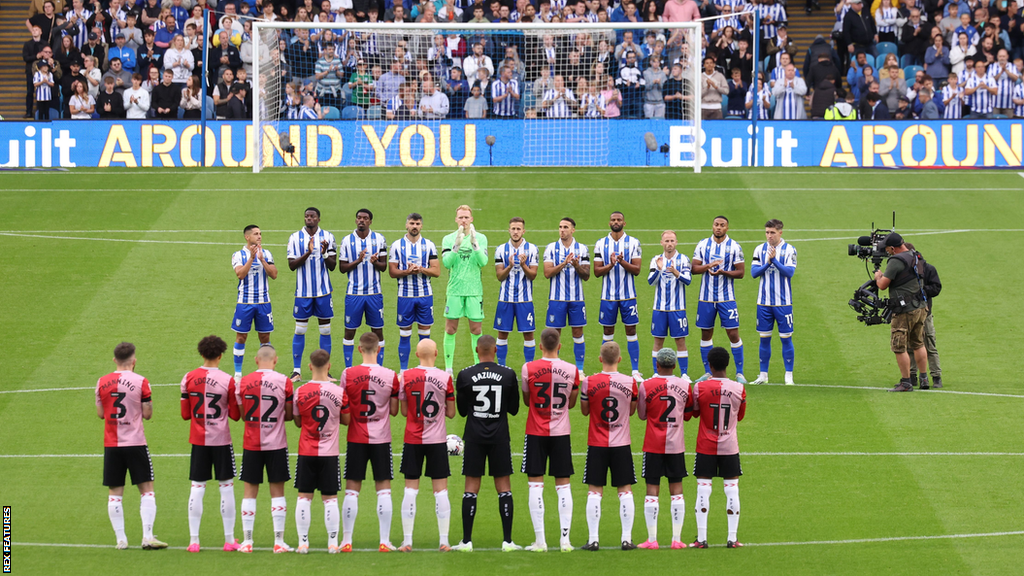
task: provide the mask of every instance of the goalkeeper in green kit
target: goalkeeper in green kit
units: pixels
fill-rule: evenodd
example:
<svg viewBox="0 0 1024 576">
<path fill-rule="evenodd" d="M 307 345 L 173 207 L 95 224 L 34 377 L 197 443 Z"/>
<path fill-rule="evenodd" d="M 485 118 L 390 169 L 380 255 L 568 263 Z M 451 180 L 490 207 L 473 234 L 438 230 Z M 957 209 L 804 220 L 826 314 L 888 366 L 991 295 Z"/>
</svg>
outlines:
<svg viewBox="0 0 1024 576">
<path fill-rule="evenodd" d="M 487 248 L 487 238 L 482 234 L 476 232 L 473 223 L 472 209 L 466 205 L 457 207 L 456 216 L 457 230 L 445 236 L 442 242 L 442 263 L 449 271 L 446 304 L 444 314 L 446 321 L 443 345 L 447 373 L 452 374 L 457 330 L 460 318 L 466 317 L 469 322 L 474 361 L 479 364 L 476 349 L 477 342 L 481 335 L 484 316 L 482 304 L 483 290 L 481 279 L 481 268 L 488 263 Z"/>
</svg>

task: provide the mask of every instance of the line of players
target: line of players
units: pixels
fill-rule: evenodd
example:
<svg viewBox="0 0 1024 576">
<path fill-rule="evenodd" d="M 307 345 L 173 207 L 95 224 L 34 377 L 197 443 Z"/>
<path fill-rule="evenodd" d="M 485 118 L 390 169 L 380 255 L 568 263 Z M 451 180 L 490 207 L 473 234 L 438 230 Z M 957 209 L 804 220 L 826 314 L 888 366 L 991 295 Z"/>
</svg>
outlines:
<svg viewBox="0 0 1024 576">
<path fill-rule="evenodd" d="M 398 281 L 397 316 L 400 338 L 398 349 L 401 371 L 408 367 L 413 324 L 417 325 L 420 341 L 429 338 L 434 319 L 432 279 L 441 275 L 436 245 L 422 236 L 423 218 L 415 212 L 406 219 L 406 234 L 388 247 L 384 236 L 371 230 L 373 215 L 367 208 L 356 211 L 356 229 L 337 244 L 334 235 L 319 227 L 320 211 L 310 207 L 304 212 L 305 227 L 289 237 L 288 266 L 296 272 L 292 381 L 300 381 L 305 336 L 311 317 L 319 319 L 320 348 L 331 352 L 332 288 L 330 274 L 335 268 L 348 275 L 344 309 L 345 322 L 344 355 L 346 368 L 352 365 L 355 332 L 364 322 L 381 340 L 379 364 L 384 363 L 382 271 Z M 537 246 L 524 239 L 525 224 L 521 217 L 509 220 L 509 241 L 496 248 L 493 261 L 500 286 L 493 328 L 497 331 L 498 363 L 505 364 L 509 334 L 514 328 L 523 334 L 525 361 L 534 359 L 536 326 L 533 303 L 533 283 L 539 271 L 550 281 L 546 326 L 557 329 L 571 328 L 576 367 L 583 369 L 586 353 L 583 330 L 588 321 L 582 284 L 593 274 L 602 279 L 599 316 L 604 342 L 613 341 L 617 322 L 623 322 L 633 377 L 642 382 L 637 327 L 639 320 L 634 279 L 641 273 L 642 251 L 639 240 L 625 233 L 625 220 L 621 211 L 610 214 L 610 234 L 595 244 L 592 264 L 588 247 L 574 240 L 575 221 L 567 216 L 559 222 L 559 239 L 544 249 L 542 268 Z M 700 348 L 705 380 L 711 376 L 706 354 L 711 350 L 716 317 L 731 342 L 737 380 L 745 385 L 743 343 L 739 335 L 739 316 L 733 283 L 745 275 L 745 261 L 741 245 L 728 236 L 729 220 L 723 215 L 713 219 L 712 236 L 697 243 L 692 260 L 676 251 L 676 233 L 666 230 L 661 237 L 663 252 L 650 260 L 647 280 L 655 289 L 651 328 L 654 356 L 669 337 L 674 339 L 681 374 L 688 372 L 686 289 L 694 273 L 702 275 L 695 324 L 701 331 Z M 797 249 L 782 239 L 783 222 L 774 218 L 765 224 L 766 241 L 754 249 L 751 273 L 758 281 L 757 309 L 760 373 L 754 384 L 767 383 L 772 331 L 778 325 L 787 384 L 793 384 L 793 321 L 791 279 L 797 267 Z M 237 335 L 234 352 L 236 378 L 240 377 L 246 336 L 254 323 L 262 344 L 268 342 L 273 323 L 267 280 L 278 276 L 271 253 L 261 247 L 261 231 L 254 225 L 245 228 L 246 247 L 233 255 L 232 262 L 239 280 L 236 310 L 232 326 Z M 460 316 L 467 316 L 475 343 L 484 317 L 481 298 L 468 298 L 453 289 L 455 273 L 448 286 L 444 348 L 446 370 L 452 374 L 456 330 Z M 449 240 L 457 233 L 445 237 L 445 257 L 487 255 L 487 237 L 474 232 L 474 250 L 452 253 Z M 455 218 L 461 231 L 473 225 L 472 209 L 460 205 Z"/>
<path fill-rule="evenodd" d="M 569 482 L 573 472 L 569 411 L 579 402 L 582 414 L 589 417 L 588 443 L 583 482 L 589 486 L 585 513 L 590 534 L 582 550 L 598 551 L 601 502 L 609 474 L 620 501 L 621 549 L 631 551 L 634 508 L 632 486 L 636 481 L 631 448 L 630 419 L 635 413 L 646 422 L 642 475 L 647 484 L 644 508 L 649 538 L 638 547 L 656 549 L 661 479 L 668 480 L 671 503 L 673 549 L 687 548 L 681 540 L 684 512 L 682 478 L 687 477 L 683 421 L 700 418 L 695 461 L 697 538 L 692 547 L 707 548 L 706 525 L 713 477 L 724 477 L 728 522 L 728 547 L 738 547 L 740 461 L 736 428 L 745 415 L 746 397 L 743 385 L 725 378 L 730 356 L 722 347 L 708 352 L 712 378 L 695 384 L 673 375 L 677 356 L 666 348 L 656 356 L 657 375 L 641 383 L 617 371 L 622 356 L 615 341 L 601 345 L 601 372 L 584 378 L 577 367 L 557 358 L 561 347 L 557 330 L 548 328 L 540 334 L 542 358 L 523 364 L 520 381 L 515 371 L 496 362 L 496 339 L 483 335 L 476 344 L 480 362 L 461 371 L 456 378 L 435 366 L 437 347 L 431 339 L 420 341 L 415 352 L 420 365 L 399 374 L 378 364 L 379 340 L 371 331 L 359 337 L 360 365 L 344 369 L 336 385 L 329 376 L 330 354 L 320 348 L 310 355 L 311 380 L 296 389 L 286 375 L 273 371 L 279 358 L 271 344 L 261 346 L 255 358 L 258 369 L 238 382 L 218 367 L 228 345 L 216 335 L 203 338 L 197 347 L 204 364 L 184 376 L 181 383 L 181 418 L 190 421 L 189 552 L 200 552 L 199 532 L 207 483 L 218 481 L 226 551 L 252 552 L 257 496 L 266 474 L 270 492 L 275 554 L 293 550 L 284 540 L 287 510 L 283 484 L 290 479 L 286 421 L 301 428 L 295 472 L 297 552 L 308 554 L 311 500 L 320 491 L 330 553 L 350 552 L 360 490 L 369 464 L 376 489 L 380 552 L 396 551 L 391 541 L 393 459 L 390 418 L 401 413 L 406 419 L 401 467 L 406 485 L 401 507 L 404 538 L 399 551 L 411 551 L 420 477 L 431 478 L 441 550 L 473 551 L 472 532 L 482 478 L 487 471 L 494 478 L 503 530 L 502 551 L 520 550 L 512 540 L 513 502 L 510 477 L 513 472 L 508 417 L 518 415 L 520 394 L 528 411 L 521 472 L 529 476 L 528 505 L 537 539 L 526 550 L 547 551 L 544 522 L 544 475 L 554 476 L 560 527 L 559 549 L 569 553 L 573 499 Z M 114 349 L 116 371 L 99 379 L 96 389 L 97 414 L 105 423 L 103 484 L 109 487 L 108 512 L 119 549 L 127 548 L 122 501 L 126 472 L 140 491 L 144 550 L 168 547 L 152 535 L 156 511 L 152 466 L 142 422 L 153 414 L 149 382 L 135 371 L 135 346 L 124 342 Z M 445 421 L 456 413 L 466 417 L 463 463 L 462 542 L 450 547 L 448 538 L 451 507 L 448 496 L 449 451 Z M 242 543 L 235 540 L 234 459 L 229 421 L 244 420 L 242 468 Z M 344 497 L 340 510 L 341 475 L 339 445 L 341 425 L 347 426 Z"/>
</svg>

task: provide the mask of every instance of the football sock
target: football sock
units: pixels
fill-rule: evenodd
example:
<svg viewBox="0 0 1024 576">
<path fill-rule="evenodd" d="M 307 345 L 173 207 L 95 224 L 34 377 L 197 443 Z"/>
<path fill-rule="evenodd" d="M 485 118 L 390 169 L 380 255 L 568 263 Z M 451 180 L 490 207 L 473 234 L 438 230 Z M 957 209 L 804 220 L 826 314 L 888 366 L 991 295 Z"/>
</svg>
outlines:
<svg viewBox="0 0 1024 576">
<path fill-rule="evenodd" d="M 579 371 L 583 371 L 584 367 L 586 348 L 584 337 L 575 338 L 574 336 L 573 340 L 574 344 L 573 348 L 574 352 L 576 366 Z"/>
<path fill-rule="evenodd" d="M 406 545 L 411 546 L 416 512 L 416 500 L 419 490 L 406 487 L 404 491 L 403 500 L 401 506 L 401 511 L 403 531 L 403 538 L 402 546 Z"/>
<path fill-rule="evenodd" d="M 474 363 L 477 364 L 479 363 L 479 357 L 476 349 L 478 341 L 482 334 L 471 334 L 471 345 L 473 353 Z"/>
<path fill-rule="evenodd" d="M 348 339 L 343 339 L 343 351 L 345 366 L 346 368 L 352 366 L 354 350 L 354 340 Z"/>
<path fill-rule="evenodd" d="M 632 530 L 634 521 L 635 509 L 635 502 L 631 492 L 619 492 L 620 508 L 620 516 L 622 532 L 621 541 L 632 541 Z"/>
<path fill-rule="evenodd" d="M 124 526 L 124 515 L 122 503 L 122 496 L 114 496 L 112 495 L 108 497 L 108 515 L 113 529 L 115 533 L 116 542 L 127 542 Z"/>
<path fill-rule="evenodd" d="M 685 498 L 683 494 L 671 495 L 671 506 L 670 510 L 672 522 L 672 541 L 681 541 L 681 531 L 684 525 L 685 511 Z"/>
<path fill-rule="evenodd" d="M 234 543 L 235 538 L 234 533 L 236 517 L 236 509 L 233 486 L 233 481 L 230 480 L 219 484 L 220 496 L 220 507 L 226 543 Z"/>
<path fill-rule="evenodd" d="M 437 517 L 439 537 L 439 544 L 445 546 L 449 546 L 449 537 L 451 510 L 451 505 L 448 496 L 448 490 L 443 490 L 434 493 L 435 501 L 435 512 Z"/>
<path fill-rule="evenodd" d="M 525 362 L 530 362 L 534 360 L 535 356 L 535 340 L 524 340 L 524 356 Z"/>
<path fill-rule="evenodd" d="M 468 543 L 472 541 L 473 524 L 475 519 L 477 500 L 477 494 L 468 492 L 463 493 L 462 506 L 463 534 L 462 543 Z"/>
<path fill-rule="evenodd" d="M 712 490 L 712 483 L 711 479 L 698 479 L 697 484 L 697 494 L 695 510 L 695 515 L 697 527 L 697 541 L 706 541 L 707 522 L 709 501 Z"/>
<path fill-rule="evenodd" d="M 708 355 L 713 346 L 713 341 L 708 341 L 700 340 L 700 350 L 703 364 L 705 372 L 705 374 L 710 374 L 710 370 L 708 362 Z"/>
<path fill-rule="evenodd" d="M 637 335 L 626 335 L 627 345 L 627 350 L 630 358 L 631 366 L 633 371 L 638 371 L 639 367 L 640 349 Z"/>
<path fill-rule="evenodd" d="M 744 370 L 744 361 L 743 344 L 742 339 L 736 342 L 731 344 L 732 352 L 737 374 L 742 374 Z"/>
<path fill-rule="evenodd" d="M 393 509 L 390 489 L 377 491 L 377 510 L 379 525 L 380 543 L 390 542 L 390 533 Z"/>
<path fill-rule="evenodd" d="M 243 541 L 247 541 L 252 542 L 253 538 L 253 532 L 256 509 L 256 498 L 243 498 L 241 504 L 243 536 Z"/>
<path fill-rule="evenodd" d="M 271 498 L 271 507 L 272 519 L 275 541 L 275 545 L 280 544 L 284 544 L 284 532 L 286 524 L 287 505 L 285 497 L 280 497 L 276 498 Z"/>
<path fill-rule="evenodd" d="M 188 504 L 188 516 L 189 524 L 190 544 L 199 543 L 199 534 L 203 510 L 203 498 L 205 494 L 206 482 L 192 482 Z"/>
<path fill-rule="evenodd" d="M 556 495 L 558 499 L 559 518 L 561 541 L 568 541 L 572 522 L 573 506 L 573 501 L 571 485 L 566 484 L 564 485 L 556 485 Z"/>
<path fill-rule="evenodd" d="M 338 534 L 339 530 L 340 516 L 337 498 L 332 498 L 324 501 L 324 516 L 326 529 L 328 533 L 328 542 L 329 546 L 338 546 Z"/>
<path fill-rule="evenodd" d="M 300 546 L 304 544 L 308 546 L 308 535 L 311 523 L 311 500 L 306 498 L 298 497 L 296 504 L 295 519 L 298 537 L 298 543 Z"/>
<path fill-rule="evenodd" d="M 737 541 L 737 532 L 740 515 L 740 504 L 738 484 L 738 479 L 724 480 L 724 491 L 726 496 L 727 510 L 728 536 L 728 541 Z"/>
<path fill-rule="evenodd" d="M 794 351 L 794 347 L 791 336 L 781 337 L 782 349 L 782 354 L 785 370 L 787 372 L 791 372 L 793 371 L 795 355 Z"/>
<path fill-rule="evenodd" d="M 688 371 L 688 351 L 677 351 L 677 362 L 679 366 L 681 376 L 687 375 Z"/>
<path fill-rule="evenodd" d="M 293 363 L 294 371 L 301 372 L 301 366 L 305 343 L 305 336 L 308 324 L 308 322 L 297 322 L 296 323 L 295 333 L 293 337 Z"/>
<path fill-rule="evenodd" d="M 512 542 L 512 529 L 514 509 L 512 492 L 501 492 L 498 496 L 499 511 L 501 518 L 503 533 L 503 542 Z"/>
<path fill-rule="evenodd" d="M 319 344 L 320 348 L 330 353 L 332 349 L 331 327 L 330 323 L 319 325 L 319 334 L 320 332 Z"/>
<path fill-rule="evenodd" d="M 358 511 L 358 500 L 359 492 L 346 489 L 342 507 L 342 545 L 351 544 L 353 530 Z"/>
<path fill-rule="evenodd" d="M 652 350 L 652 367 L 654 372 L 652 373 L 657 374 L 657 356 L 658 350 Z"/>
<path fill-rule="evenodd" d="M 508 349 L 508 343 L 507 339 L 496 339 L 496 359 L 498 364 L 504 366 L 506 365 L 506 361 Z"/>
<path fill-rule="evenodd" d="M 771 336 L 760 336 L 759 355 L 759 365 L 761 373 L 767 373 L 769 369 L 771 354 L 772 354 L 771 343 Z"/>
<path fill-rule="evenodd" d="M 443 349 L 445 360 L 445 369 L 453 369 L 456 340 L 456 335 L 445 332 L 443 339 Z"/>
<path fill-rule="evenodd" d="M 599 541 L 599 526 L 601 514 L 601 505 L 602 495 L 594 492 L 589 492 L 588 495 L 586 509 L 586 516 L 589 532 L 588 543 Z"/>
<path fill-rule="evenodd" d="M 153 538 L 153 529 L 157 507 L 155 500 L 155 496 L 153 492 L 143 493 L 140 502 L 140 514 L 142 522 L 143 532 L 143 540 L 148 540 Z"/>
<path fill-rule="evenodd" d="M 430 339 L 430 329 L 428 328 L 426 329 L 418 329 L 418 337 L 419 341 L 421 341 L 425 339 Z"/>
<path fill-rule="evenodd" d="M 614 341 L 614 334 L 603 334 L 602 337 L 602 345 L 605 343 Z"/>
<path fill-rule="evenodd" d="M 544 523 L 544 516 L 545 510 L 543 496 L 543 482 L 528 482 L 528 506 L 532 520 L 535 533 L 535 543 L 546 543 Z"/>
<path fill-rule="evenodd" d="M 411 338 L 412 330 L 399 330 L 400 338 L 398 347 L 398 351 L 400 363 L 400 369 L 404 371 L 408 368 L 408 362 L 411 349 Z"/>
<path fill-rule="evenodd" d="M 659 500 L 658 496 L 651 496 L 649 495 L 645 497 L 644 505 L 644 509 L 649 541 L 657 541 L 657 523 L 659 511 Z"/>
<path fill-rule="evenodd" d="M 385 340 L 380 340 L 379 344 L 379 348 L 377 358 L 377 364 L 383 366 L 385 350 Z"/>
<path fill-rule="evenodd" d="M 234 368 L 236 373 L 242 372 L 243 362 L 244 358 L 245 344 L 236 342 L 233 349 L 234 361 Z"/>
</svg>

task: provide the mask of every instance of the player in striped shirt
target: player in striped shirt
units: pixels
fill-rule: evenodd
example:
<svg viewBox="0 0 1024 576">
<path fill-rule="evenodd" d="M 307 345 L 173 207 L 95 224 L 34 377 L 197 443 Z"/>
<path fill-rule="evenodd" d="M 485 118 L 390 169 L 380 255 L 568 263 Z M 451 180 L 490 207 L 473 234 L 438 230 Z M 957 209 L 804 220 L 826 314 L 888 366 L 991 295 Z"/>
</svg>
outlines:
<svg viewBox="0 0 1024 576">
<path fill-rule="evenodd" d="M 574 239 L 574 235 L 576 223 L 572 218 L 566 217 L 559 222 L 559 240 L 548 245 L 544 253 L 544 277 L 550 280 L 549 297 L 546 326 L 556 329 L 560 332 L 567 324 L 571 329 L 574 344 L 573 351 L 577 368 L 582 372 L 584 365 L 586 349 L 583 330 L 587 323 L 585 301 L 582 288 L 582 282 L 590 279 L 591 265 L 587 247 Z"/>
<path fill-rule="evenodd" d="M 755 248 L 752 261 L 751 276 L 758 279 L 757 314 L 757 324 L 756 329 L 760 337 L 759 355 L 760 365 L 760 374 L 753 384 L 764 384 L 768 382 L 768 372 L 771 355 L 771 338 L 773 329 L 777 323 L 782 346 L 782 352 L 785 370 L 785 384 L 793 385 L 794 348 L 792 343 L 793 321 L 791 279 L 796 270 L 797 262 L 797 249 L 782 239 L 783 222 L 777 219 L 771 219 L 765 223 L 766 242 Z"/>
<path fill-rule="evenodd" d="M 337 265 L 337 250 L 334 234 L 319 228 L 320 210 L 312 206 L 304 211 L 305 226 L 290 236 L 288 244 L 288 261 L 290 270 L 297 271 L 295 299 L 293 314 L 296 324 L 292 348 L 294 370 L 290 377 L 291 381 L 301 381 L 301 366 L 309 318 L 314 317 L 318 318 L 320 337 L 320 348 L 331 352 L 331 320 L 334 316 L 330 275 Z"/>
<path fill-rule="evenodd" d="M 339 553 L 338 539 L 340 516 L 337 497 L 340 486 L 339 445 L 340 425 L 348 425 L 350 421 L 348 399 L 343 388 L 329 381 L 330 357 L 326 351 L 319 349 L 310 354 L 311 379 L 295 391 L 295 401 L 293 407 L 294 423 L 300 430 L 296 468 L 295 487 L 298 492 L 296 507 L 296 523 L 299 541 L 297 553 L 308 554 L 309 544 L 308 536 L 311 523 L 311 503 L 314 491 L 320 491 L 324 507 L 324 520 L 328 535 L 328 553 Z"/>
<path fill-rule="evenodd" d="M 235 380 L 241 380 L 245 346 L 248 335 L 254 324 L 261 344 L 270 343 L 270 333 L 274 330 L 272 309 L 269 296 L 269 279 L 276 279 L 278 271 L 270 251 L 262 248 L 262 240 L 261 229 L 256 225 L 247 225 L 243 232 L 246 242 L 245 247 L 232 255 L 232 266 L 238 279 L 238 297 L 231 329 L 237 333 L 233 351 Z"/>
<path fill-rule="evenodd" d="M 537 246 L 523 239 L 525 224 L 523 218 L 515 217 L 509 221 L 509 230 L 510 240 L 496 249 L 494 259 L 497 278 L 500 284 L 498 301 L 495 314 L 494 329 L 498 331 L 497 344 L 497 358 L 499 364 L 505 365 L 508 348 L 508 336 L 515 323 L 524 338 L 524 358 L 527 363 L 534 359 L 535 346 L 534 337 L 535 327 L 533 297 L 533 282 L 537 275 L 539 263 Z"/>
<path fill-rule="evenodd" d="M 594 274 L 602 279 L 599 321 L 603 328 L 603 342 L 614 341 L 615 326 L 620 314 L 626 335 L 628 353 L 630 358 L 633 378 L 642 382 L 642 376 L 639 370 L 639 359 L 640 353 L 636 327 L 639 322 L 635 286 L 635 276 L 639 275 L 642 259 L 642 251 L 639 240 L 623 232 L 625 223 L 623 214 L 617 211 L 610 214 L 610 234 L 596 243 L 594 251 Z"/>
<path fill-rule="evenodd" d="M 664 249 L 663 254 L 653 257 L 649 267 L 648 284 L 655 286 L 655 295 L 652 316 L 651 332 L 653 339 L 652 361 L 656 373 L 658 370 L 657 355 L 664 348 L 665 337 L 672 337 L 676 344 L 675 350 L 682 377 L 688 379 L 688 354 L 685 339 L 688 334 L 688 323 L 686 315 L 686 288 L 691 282 L 690 260 L 676 250 L 677 237 L 674 231 L 666 230 L 661 237 L 661 243 Z"/>
<path fill-rule="evenodd" d="M 430 279 L 440 276 L 440 264 L 435 244 L 421 236 L 422 216 L 414 212 L 407 217 L 406 226 L 407 234 L 391 245 L 389 260 L 389 275 L 398 280 L 397 315 L 396 315 L 400 338 L 398 349 L 401 371 L 407 368 L 411 346 L 412 324 L 417 322 L 419 341 L 430 338 L 430 330 L 433 323 L 433 295 Z"/>
<path fill-rule="evenodd" d="M 399 414 L 399 378 L 394 372 L 376 363 L 380 341 L 371 331 L 360 336 L 359 349 L 363 365 L 346 368 L 339 381 L 351 403 L 351 421 L 348 428 L 346 461 L 344 471 L 346 483 L 342 512 L 343 525 L 342 552 L 352 552 L 352 536 L 358 509 L 359 492 L 366 475 L 367 464 L 371 464 L 377 497 L 377 512 L 379 524 L 379 552 L 390 552 L 396 549 L 390 541 L 390 531 L 393 507 L 391 496 L 391 481 L 393 477 L 390 417 Z"/>
<path fill-rule="evenodd" d="M 135 345 L 123 341 L 114 348 L 114 360 L 117 370 L 98 379 L 95 394 L 97 416 L 105 422 L 104 431 L 103 485 L 108 487 L 108 515 L 116 537 L 116 548 L 120 550 L 128 547 L 124 526 L 124 513 L 122 503 L 126 473 L 130 473 L 132 483 L 138 487 L 140 494 L 140 512 L 143 530 L 142 549 L 164 549 L 168 544 L 155 539 L 153 532 L 156 510 L 152 463 L 146 440 L 142 421 L 152 418 L 151 390 L 148 380 L 134 371 L 136 363 Z"/>
<path fill-rule="evenodd" d="M 184 375 L 181 384 L 181 415 L 184 420 L 191 421 L 190 432 L 191 455 L 189 476 L 191 487 L 188 509 L 190 540 L 187 552 L 200 552 L 199 533 L 203 511 L 203 503 L 207 482 L 214 478 L 219 482 L 220 505 L 225 537 L 224 551 L 235 551 L 240 547 L 234 537 L 236 510 L 233 483 L 235 472 L 235 462 L 228 418 L 237 422 L 240 418 L 235 380 L 218 367 L 228 345 L 221 338 L 212 335 L 203 338 L 197 346 L 204 365 Z"/>
<path fill-rule="evenodd" d="M 742 547 L 737 538 L 740 509 L 738 477 L 742 475 L 736 430 L 739 421 L 744 418 L 746 405 L 745 389 L 742 384 L 727 379 L 726 372 L 729 362 L 729 354 L 724 348 L 716 347 L 709 352 L 708 359 L 713 378 L 693 384 L 693 417 L 699 417 L 699 424 L 694 467 L 694 475 L 697 479 L 697 497 L 695 511 L 697 527 L 697 539 L 690 547 L 707 548 L 706 527 L 713 477 L 722 477 L 727 503 L 728 535 L 727 548 Z"/>
<path fill-rule="evenodd" d="M 448 538 L 451 510 L 447 489 L 447 480 L 450 475 L 445 419 L 455 417 L 455 399 L 452 375 L 435 367 L 437 352 L 436 343 L 428 339 L 418 343 L 416 353 L 419 363 L 418 367 L 404 371 L 401 378 L 399 394 L 400 410 L 406 421 L 404 444 L 400 469 L 405 478 L 405 490 L 401 509 L 404 538 L 399 551 L 408 552 L 412 550 L 412 538 L 416 512 L 416 499 L 418 494 L 421 474 L 431 479 L 439 532 L 439 550 L 445 552 L 451 550 Z"/>
<path fill-rule="evenodd" d="M 700 344 L 705 373 L 697 382 L 710 378 L 710 371 L 707 355 L 713 345 L 714 322 L 717 315 L 730 340 L 737 371 L 737 382 L 746 383 L 743 373 L 743 344 L 739 334 L 739 315 L 735 300 L 734 281 L 743 278 L 745 269 L 743 252 L 738 242 L 733 241 L 728 235 L 729 222 L 726 217 L 719 215 L 713 221 L 713 235 L 697 244 L 691 263 L 691 273 L 702 275 L 698 304 L 696 326 L 701 329 L 702 337 Z"/>
<path fill-rule="evenodd" d="M 599 550 L 599 528 L 603 491 L 610 470 L 612 485 L 617 488 L 620 505 L 621 535 L 621 549 L 626 550 L 636 549 L 636 545 L 632 543 L 632 531 L 635 509 L 631 486 L 636 480 L 631 450 L 630 427 L 629 419 L 636 411 L 639 391 L 635 380 L 617 372 L 618 366 L 622 359 L 618 344 L 612 341 L 602 344 L 600 352 L 602 372 L 583 379 L 580 403 L 582 414 L 589 417 L 588 445 L 583 482 L 589 486 L 586 515 L 589 531 L 588 543 L 581 548 L 590 552 Z"/>
<path fill-rule="evenodd" d="M 494 105 L 493 112 L 495 117 L 499 119 L 509 119 L 516 118 L 518 114 L 517 109 L 518 101 L 520 98 L 518 81 L 513 77 L 512 70 L 509 66 L 503 66 L 500 70 L 500 75 L 498 79 L 491 84 L 491 99 Z"/>
<path fill-rule="evenodd" d="M 480 270 L 487 262 L 487 239 L 485 235 L 476 232 L 473 223 L 472 209 L 467 205 L 461 205 L 456 210 L 456 218 L 457 230 L 445 236 L 442 241 L 441 263 L 449 270 L 444 316 L 446 320 L 443 345 L 447 372 L 453 373 L 457 329 L 461 318 L 466 317 L 469 325 L 474 361 L 478 362 L 476 344 L 482 333 L 483 309 L 483 291 Z"/>
<path fill-rule="evenodd" d="M 643 448 L 642 476 L 647 484 L 644 509 L 648 532 L 648 540 L 637 546 L 644 549 L 658 549 L 657 534 L 660 485 L 662 476 L 668 479 L 671 506 L 672 528 L 671 549 L 682 549 L 687 547 L 680 539 L 685 516 L 685 501 L 681 479 L 686 478 L 684 426 L 683 422 L 690 419 L 693 406 L 692 391 L 688 378 L 678 378 L 673 375 L 677 357 L 668 349 L 661 349 L 656 357 L 657 375 L 641 384 L 638 391 L 638 417 L 647 422 Z"/>
<path fill-rule="evenodd" d="M 363 208 L 356 212 L 356 230 L 342 240 L 339 246 L 338 271 L 348 275 L 345 302 L 345 333 L 343 343 L 344 360 L 346 367 L 351 367 L 356 330 L 361 326 L 364 317 L 371 330 L 380 340 L 377 364 L 383 364 L 384 351 L 383 320 L 383 302 L 380 273 L 388 268 L 388 246 L 384 236 L 371 230 L 373 215 L 370 210 Z"/>
<path fill-rule="evenodd" d="M 263 481 L 265 468 L 271 498 L 271 511 L 275 541 L 273 553 L 284 553 L 293 551 L 284 541 L 287 508 L 284 492 L 285 482 L 290 479 L 285 422 L 293 419 L 293 382 L 274 370 L 278 361 L 277 352 L 271 344 L 260 346 L 255 358 L 258 369 L 241 380 L 237 397 L 244 425 L 242 470 L 239 476 L 243 483 L 242 517 L 243 541 L 238 551 L 251 554 L 253 547 L 253 532 L 259 488 Z"/>
</svg>

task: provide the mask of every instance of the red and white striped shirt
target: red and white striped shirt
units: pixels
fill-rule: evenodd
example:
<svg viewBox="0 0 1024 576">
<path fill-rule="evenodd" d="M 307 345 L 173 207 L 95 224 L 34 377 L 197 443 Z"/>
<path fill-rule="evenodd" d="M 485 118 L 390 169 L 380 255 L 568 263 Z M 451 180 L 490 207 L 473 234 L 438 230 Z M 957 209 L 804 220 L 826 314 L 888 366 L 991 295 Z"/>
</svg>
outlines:
<svg viewBox="0 0 1024 576">
<path fill-rule="evenodd" d="M 570 428 L 568 399 L 571 393 L 579 388 L 580 374 L 575 365 L 558 359 L 541 358 L 522 365 L 522 389 L 528 396 L 528 417 L 525 434 L 539 436 L 562 436 L 571 434 Z"/>
<path fill-rule="evenodd" d="M 151 402 L 151 390 L 147 379 L 131 371 L 116 371 L 98 379 L 95 395 L 97 406 L 103 409 L 105 422 L 104 447 L 142 446 L 147 444 L 142 421 L 142 403 Z"/>
<path fill-rule="evenodd" d="M 287 405 L 293 401 L 293 385 L 291 380 L 276 371 L 260 369 L 244 377 L 241 382 L 237 398 L 241 409 L 245 425 L 243 446 L 244 450 L 267 451 L 283 449 L 287 447 L 287 439 L 285 429 L 285 420 L 286 410 L 292 410 Z"/>
<path fill-rule="evenodd" d="M 399 380 L 395 372 L 387 368 L 374 364 L 366 364 L 348 368 L 343 371 L 338 384 L 344 388 L 351 405 L 350 409 L 351 419 L 347 434 L 348 442 L 367 444 L 390 444 L 392 440 L 390 424 L 390 400 L 398 396 L 400 388 Z"/>
<path fill-rule="evenodd" d="M 602 372 L 585 378 L 581 388 L 582 400 L 589 402 L 589 419 L 588 446 L 599 447 L 608 447 L 629 446 L 631 441 L 629 420 L 632 402 L 637 401 L 638 395 L 638 388 L 632 377 L 617 373 Z"/>
<path fill-rule="evenodd" d="M 692 416 L 700 418 L 696 448 L 697 453 L 711 455 L 730 455 L 739 453 L 736 424 L 744 418 L 746 405 L 744 385 L 728 379 L 710 379 L 692 385 L 694 407 Z"/>
<path fill-rule="evenodd" d="M 294 416 L 302 419 L 298 449 L 301 456 L 339 456 L 339 433 L 341 416 L 348 408 L 348 400 L 344 390 L 334 383 L 310 381 L 299 387 L 295 394 L 293 409 Z"/>
<path fill-rule="evenodd" d="M 637 412 L 640 419 L 647 421 L 643 447 L 644 452 L 663 454 L 677 454 L 685 452 L 684 421 L 689 420 L 693 408 L 692 389 L 688 382 L 680 377 L 660 375 L 647 380 L 639 386 L 639 395 Z"/>
<path fill-rule="evenodd" d="M 223 446 L 232 444 L 228 418 L 238 421 L 240 415 L 234 379 L 228 374 L 217 368 L 200 367 L 186 374 L 181 383 L 181 414 L 183 419 L 191 421 L 189 442 L 194 445 L 203 446 Z"/>
<path fill-rule="evenodd" d="M 443 370 L 433 367 L 418 367 L 406 370 L 403 374 L 398 397 L 400 401 L 409 401 L 404 441 L 410 444 L 437 444 L 446 442 L 446 402 L 454 400 L 453 377 Z"/>
</svg>

